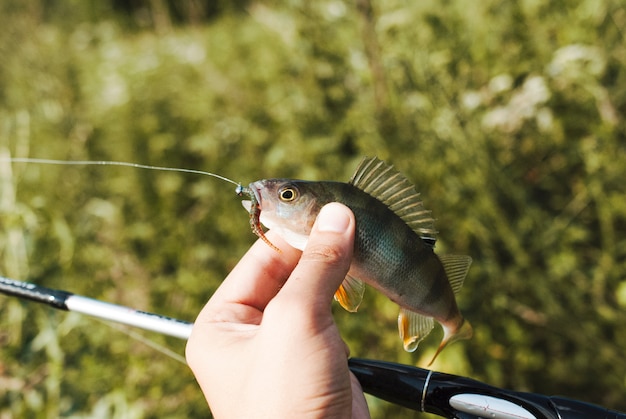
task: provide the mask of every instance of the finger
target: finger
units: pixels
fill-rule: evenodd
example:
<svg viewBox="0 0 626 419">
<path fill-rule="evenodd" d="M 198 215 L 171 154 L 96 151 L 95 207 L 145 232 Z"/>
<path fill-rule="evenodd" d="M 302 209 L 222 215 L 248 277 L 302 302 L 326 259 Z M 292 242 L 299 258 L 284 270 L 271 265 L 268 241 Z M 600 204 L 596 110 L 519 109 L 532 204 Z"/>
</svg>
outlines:
<svg viewBox="0 0 626 419">
<path fill-rule="evenodd" d="M 350 371 L 350 379 L 352 391 L 352 418 L 370 418 L 369 410 L 366 399 L 359 381 L 354 374 Z"/>
<path fill-rule="evenodd" d="M 331 203 L 322 208 L 314 225 L 306 247 L 296 267 L 277 297 L 290 299 L 312 307 L 319 303 L 329 306 L 335 292 L 348 272 L 352 257 L 354 243 L 355 225 L 354 215 L 347 206 L 337 203 Z"/>
<path fill-rule="evenodd" d="M 287 279 L 297 262 L 301 254 L 299 250 L 293 248 L 285 242 L 277 235 L 269 231 L 266 236 L 282 251 L 277 252 L 261 240 L 257 241 L 242 258 L 213 295 L 198 317 L 200 321 L 206 320 L 218 313 L 226 313 L 231 310 L 225 310 L 228 306 L 237 305 L 248 306 L 257 310 L 262 311 L 270 300 L 276 295 Z"/>
</svg>

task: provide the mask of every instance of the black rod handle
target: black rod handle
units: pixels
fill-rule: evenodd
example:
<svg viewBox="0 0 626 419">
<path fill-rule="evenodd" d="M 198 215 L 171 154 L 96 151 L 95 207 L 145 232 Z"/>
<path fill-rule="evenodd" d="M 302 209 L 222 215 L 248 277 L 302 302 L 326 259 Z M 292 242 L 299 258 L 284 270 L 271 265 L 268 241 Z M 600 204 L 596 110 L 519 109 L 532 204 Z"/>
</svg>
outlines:
<svg viewBox="0 0 626 419">
<path fill-rule="evenodd" d="M 12 279 L 0 276 L 0 293 L 2 293 L 37 302 L 46 304 L 58 309 L 64 310 L 68 310 L 66 303 L 69 297 L 70 297 L 74 294 L 66 291 L 47 288 L 26 282 L 14 280 Z"/>
<path fill-rule="evenodd" d="M 410 366 L 382 361 L 353 358 L 348 360 L 350 369 L 356 376 L 365 392 L 382 399 L 418 411 L 433 413 L 443 417 L 463 419 L 474 419 L 487 417 L 495 419 L 585 419 L 589 418 L 608 419 L 626 419 L 626 414 L 588 403 L 556 396 L 545 396 L 540 394 L 519 392 L 498 388 L 472 379 Z"/>
</svg>

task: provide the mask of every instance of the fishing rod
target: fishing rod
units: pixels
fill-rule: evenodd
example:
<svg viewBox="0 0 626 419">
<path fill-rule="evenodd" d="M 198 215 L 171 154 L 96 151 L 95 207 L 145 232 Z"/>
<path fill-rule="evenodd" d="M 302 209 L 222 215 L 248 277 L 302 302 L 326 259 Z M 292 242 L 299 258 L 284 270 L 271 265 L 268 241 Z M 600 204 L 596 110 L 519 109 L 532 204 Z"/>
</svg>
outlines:
<svg viewBox="0 0 626 419">
<path fill-rule="evenodd" d="M 57 309 L 85 314 L 90 316 L 139 328 L 186 340 L 190 335 L 193 324 L 188 322 L 156 314 L 133 309 L 129 307 L 113 304 L 82 296 L 66 291 L 48 288 L 31 283 L 12 279 L 0 276 L 0 293 L 45 304 Z"/>
<path fill-rule="evenodd" d="M 358 379 L 364 391 L 374 396 L 416 411 L 432 413 L 446 418 L 463 419 L 478 419 L 483 418 L 502 419 L 626 419 L 626 414 L 596 405 L 558 396 L 547 396 L 535 393 L 519 392 L 496 387 L 468 378 L 411 366 L 383 361 L 357 358 L 350 358 L 348 362 L 350 370 Z M 183 339 L 189 339 L 193 323 L 113 304 L 63 291 L 0 276 L 0 293 L 45 304 L 57 309 L 75 312 Z"/>
</svg>

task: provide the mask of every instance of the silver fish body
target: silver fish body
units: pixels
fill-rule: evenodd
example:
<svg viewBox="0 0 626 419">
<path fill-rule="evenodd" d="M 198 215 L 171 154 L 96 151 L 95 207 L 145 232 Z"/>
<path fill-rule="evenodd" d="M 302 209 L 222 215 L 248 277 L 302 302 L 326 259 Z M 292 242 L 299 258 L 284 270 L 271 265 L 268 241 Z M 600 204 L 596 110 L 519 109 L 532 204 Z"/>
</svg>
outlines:
<svg viewBox="0 0 626 419">
<path fill-rule="evenodd" d="M 356 311 L 362 299 L 365 283 L 375 288 L 401 307 L 399 318 L 399 329 L 406 351 L 414 351 L 419 343 L 433 328 L 435 320 L 443 326 L 445 335 L 435 357 L 448 342 L 471 337 L 472 328 L 460 313 L 454 295 L 460 289 L 472 259 L 466 256 L 437 256 L 433 250 L 436 234 L 430 212 L 425 210 L 414 187 L 401 175 L 391 167 L 376 159 L 365 159 L 349 183 L 324 181 L 316 182 L 287 179 L 270 179 L 254 182 L 248 186 L 260 211 L 260 223 L 276 232 L 295 248 L 304 249 L 313 224 L 321 208 L 329 202 L 341 202 L 353 211 L 356 221 L 356 232 L 353 259 L 348 275 L 335 296 L 342 306 L 349 311 Z"/>
</svg>

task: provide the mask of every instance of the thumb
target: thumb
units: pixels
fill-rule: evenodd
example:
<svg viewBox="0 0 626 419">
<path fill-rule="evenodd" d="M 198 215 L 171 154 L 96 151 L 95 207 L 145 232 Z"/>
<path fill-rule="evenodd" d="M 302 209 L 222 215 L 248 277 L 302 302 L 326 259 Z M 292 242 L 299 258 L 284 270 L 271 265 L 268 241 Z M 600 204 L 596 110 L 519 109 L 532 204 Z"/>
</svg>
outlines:
<svg viewBox="0 0 626 419">
<path fill-rule="evenodd" d="M 343 204 L 331 203 L 323 207 L 319 213 L 305 248 L 299 262 L 278 296 L 294 299 L 301 302 L 312 302 L 308 307 L 320 306 L 325 307 L 329 306 L 333 296 L 349 270 L 353 252 L 355 229 L 355 219 L 351 210 Z"/>
</svg>

